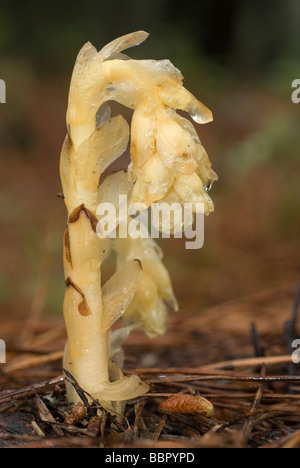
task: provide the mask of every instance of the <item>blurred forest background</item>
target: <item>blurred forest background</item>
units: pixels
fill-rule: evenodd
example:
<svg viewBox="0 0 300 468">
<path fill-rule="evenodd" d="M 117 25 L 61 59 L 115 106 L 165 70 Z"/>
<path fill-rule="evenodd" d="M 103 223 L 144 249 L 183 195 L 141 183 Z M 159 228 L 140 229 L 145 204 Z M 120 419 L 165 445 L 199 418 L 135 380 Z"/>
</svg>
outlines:
<svg viewBox="0 0 300 468">
<path fill-rule="evenodd" d="M 299 278 L 300 252 L 299 184 L 300 168 L 300 105 L 291 103 L 292 81 L 300 76 L 300 3 L 296 0 L 205 0 L 178 2 L 171 0 L 143 0 L 66 2 L 12 1 L 0 4 L 0 78 L 6 81 L 8 102 L 0 105 L 0 318 L 13 318 L 20 314 L 61 315 L 64 290 L 62 262 L 62 239 L 66 218 L 64 203 L 57 195 L 61 190 L 58 167 L 60 151 L 66 131 L 65 120 L 69 82 L 76 55 L 86 41 L 91 41 L 98 49 L 118 36 L 143 28 L 151 34 L 146 43 L 127 52 L 134 58 L 170 59 L 184 74 L 186 86 L 214 112 L 214 123 L 196 128 L 220 179 L 210 192 L 215 203 L 215 213 L 205 220 L 205 246 L 200 251 L 184 250 L 184 240 L 160 240 L 165 253 L 165 263 L 169 267 L 181 308 L 198 310 L 271 288 L 281 288 L 297 284 Z"/>
</svg>

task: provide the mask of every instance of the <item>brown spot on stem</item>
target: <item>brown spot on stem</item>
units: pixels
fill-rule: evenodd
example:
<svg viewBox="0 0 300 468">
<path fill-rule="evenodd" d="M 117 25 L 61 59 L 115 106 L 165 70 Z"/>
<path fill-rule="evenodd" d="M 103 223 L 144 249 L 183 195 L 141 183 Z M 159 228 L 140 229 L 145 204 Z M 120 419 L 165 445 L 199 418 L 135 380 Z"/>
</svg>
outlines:
<svg viewBox="0 0 300 468">
<path fill-rule="evenodd" d="M 67 227 L 64 234 L 64 240 L 65 250 L 65 254 L 67 261 L 71 264 L 72 270 L 73 268 L 72 259 L 71 255 L 70 244 L 70 239 L 68 227 Z"/>
<path fill-rule="evenodd" d="M 78 305 L 78 309 L 79 313 L 83 316 L 86 316 L 91 315 L 91 312 L 89 308 L 85 299 L 84 297 L 84 300 Z"/>
<path fill-rule="evenodd" d="M 67 288 L 68 287 L 72 287 L 81 295 L 82 299 L 82 300 L 78 306 L 78 310 L 79 312 L 82 316 L 86 316 L 91 315 L 91 311 L 88 305 L 84 294 L 82 290 L 74 283 L 70 277 L 68 277 L 65 282 Z"/>
<path fill-rule="evenodd" d="M 84 213 L 90 221 L 93 231 L 96 232 L 96 229 L 98 221 L 96 217 L 90 210 L 86 208 L 84 204 L 81 204 L 81 205 L 74 209 L 72 213 L 70 214 L 69 219 L 69 223 L 75 223 L 79 219 L 81 212 L 85 212 Z"/>
</svg>

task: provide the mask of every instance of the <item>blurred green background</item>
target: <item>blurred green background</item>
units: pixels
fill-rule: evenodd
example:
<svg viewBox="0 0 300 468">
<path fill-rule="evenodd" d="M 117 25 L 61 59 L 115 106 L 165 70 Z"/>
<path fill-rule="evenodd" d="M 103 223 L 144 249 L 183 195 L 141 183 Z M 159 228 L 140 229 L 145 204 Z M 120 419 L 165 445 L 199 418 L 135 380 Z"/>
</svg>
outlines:
<svg viewBox="0 0 300 468">
<path fill-rule="evenodd" d="M 45 3 L 38 1 L 19 2 L 13 1 L 0 4 L 0 79 L 5 80 L 7 88 L 7 104 L 0 104 L 0 246 L 0 318 L 9 318 L 16 314 L 61 314 L 64 285 L 62 265 L 62 238 L 66 217 L 63 201 L 56 196 L 61 190 L 58 170 L 60 149 L 66 132 L 65 119 L 69 82 L 76 55 L 86 41 L 91 41 L 98 49 L 118 36 L 143 28 L 151 34 L 146 43 L 127 52 L 134 58 L 170 59 L 184 74 L 186 86 L 214 112 L 214 123 L 198 128 L 200 137 L 220 178 L 212 190 L 216 210 L 205 222 L 205 246 L 199 251 L 185 251 L 184 240 L 160 240 L 165 252 L 165 261 L 170 270 L 181 307 L 199 309 L 269 288 L 276 288 L 297 282 L 299 274 L 300 208 L 299 188 L 300 106 L 291 102 L 291 82 L 300 76 L 300 3 L 296 0 L 205 0 L 179 2 L 168 0 L 145 0 L 62 2 L 54 1 Z"/>
</svg>

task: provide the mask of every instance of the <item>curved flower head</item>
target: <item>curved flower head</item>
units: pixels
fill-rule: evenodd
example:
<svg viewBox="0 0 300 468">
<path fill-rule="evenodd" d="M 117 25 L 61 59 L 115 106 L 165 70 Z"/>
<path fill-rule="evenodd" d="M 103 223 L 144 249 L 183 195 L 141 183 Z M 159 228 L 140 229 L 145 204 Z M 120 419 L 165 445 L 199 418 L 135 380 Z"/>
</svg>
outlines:
<svg viewBox="0 0 300 468">
<path fill-rule="evenodd" d="M 213 204 L 206 192 L 217 178 L 213 170 L 207 155 L 191 122 L 177 114 L 176 109 L 186 110 L 197 123 L 206 123 L 212 120 L 212 113 L 190 93 L 182 86 L 183 78 L 180 72 L 167 60 L 159 61 L 148 60 L 138 61 L 133 60 L 121 61 L 111 60 L 102 65 L 111 80 L 108 90 L 110 98 L 134 109 L 131 125 L 131 164 L 129 168 L 129 174 L 134 185 L 131 197 L 131 203 L 143 203 L 149 207 L 153 202 L 162 201 L 173 188 L 180 203 L 204 203 L 204 212 L 208 215 L 213 209 Z M 191 191 L 184 196 L 180 188 L 181 176 L 192 177 L 188 180 L 191 185 Z"/>
<path fill-rule="evenodd" d="M 147 207 L 152 203 L 175 196 L 180 203 L 204 203 L 204 213 L 209 214 L 213 209 L 213 204 L 207 192 L 217 178 L 206 153 L 191 122 L 177 114 L 176 109 L 187 111 L 196 123 L 206 123 L 212 121 L 212 115 L 209 109 L 192 95 L 183 85 L 183 75 L 169 60 L 134 60 L 119 54 L 125 49 L 139 44 L 147 38 L 148 34 L 143 31 L 138 31 L 115 40 L 106 46 L 99 52 L 89 43 L 85 44 L 78 56 L 71 81 L 67 119 L 71 139 L 75 147 L 95 132 L 97 111 L 108 101 L 113 100 L 134 110 L 131 125 L 131 164 L 129 168 L 129 176 L 134 185 L 131 197 L 132 203 L 144 203 Z M 188 184 L 191 190 L 185 190 Z"/>
</svg>

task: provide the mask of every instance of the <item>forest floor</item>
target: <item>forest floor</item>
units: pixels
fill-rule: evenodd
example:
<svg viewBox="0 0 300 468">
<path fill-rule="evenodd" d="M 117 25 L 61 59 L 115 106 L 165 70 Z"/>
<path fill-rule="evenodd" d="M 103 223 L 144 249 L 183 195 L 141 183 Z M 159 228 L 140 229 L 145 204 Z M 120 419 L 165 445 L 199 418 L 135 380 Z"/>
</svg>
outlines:
<svg viewBox="0 0 300 468">
<path fill-rule="evenodd" d="M 296 333 L 296 313 L 298 306 L 297 288 L 291 286 L 254 294 L 237 301 L 231 301 L 208 309 L 200 314 L 191 310 L 170 315 L 168 331 L 165 336 L 151 340 L 136 330 L 125 345 L 125 374 L 136 373 L 151 386 L 149 393 L 127 404 L 123 420 L 119 422 L 104 412 L 99 419 L 95 418 L 97 403 L 87 404 L 86 416 L 80 423 L 67 424 L 66 418 L 72 413 L 72 406 L 66 400 L 62 361 L 63 348 L 66 340 L 64 323 L 61 319 L 40 320 L 36 322 L 15 323 L 2 321 L 1 331 L 7 345 L 7 363 L 0 366 L 0 447 L 54 448 L 59 447 L 155 448 L 250 447 L 300 447 L 300 377 L 297 367 L 292 362 L 289 346 Z M 214 404 L 214 417 L 208 418 L 196 413 L 189 415 L 159 410 L 159 404 L 171 396 L 179 394 L 203 396 Z"/>
</svg>

